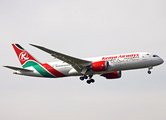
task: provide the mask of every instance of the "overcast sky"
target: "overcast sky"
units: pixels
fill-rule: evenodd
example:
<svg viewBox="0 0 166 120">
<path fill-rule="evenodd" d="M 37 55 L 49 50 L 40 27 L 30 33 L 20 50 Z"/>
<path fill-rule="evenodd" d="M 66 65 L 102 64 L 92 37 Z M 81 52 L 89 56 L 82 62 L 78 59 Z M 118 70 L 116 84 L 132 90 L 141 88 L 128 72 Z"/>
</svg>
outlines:
<svg viewBox="0 0 166 120">
<path fill-rule="evenodd" d="M 40 61 L 45 62 L 55 61 L 55 59 L 48 54 L 29 45 L 31 43 L 44 46 L 59 52 L 80 58 L 131 52 L 148 52 L 155 53 L 166 61 L 166 11 L 166 0 L 111 0 L 84 0 L 80 1 L 76 0 L 27 0 L 0 0 L 0 51 L 1 59 L 0 66 L 9 65 L 20 67 L 21 66 L 11 45 L 13 43 L 18 43 L 22 46 Z M 56 120 L 114 120 L 162 120 L 166 119 L 166 74 L 166 68 L 165 63 L 154 68 L 151 75 L 147 75 L 147 69 L 122 71 L 122 78 L 115 80 L 108 80 L 97 75 L 94 76 L 96 83 L 88 85 L 85 81 L 80 81 L 78 77 L 73 77 L 53 79 L 43 78 L 37 78 L 14 75 L 12 70 L 0 67 L 0 119 L 3 120 Z"/>
</svg>

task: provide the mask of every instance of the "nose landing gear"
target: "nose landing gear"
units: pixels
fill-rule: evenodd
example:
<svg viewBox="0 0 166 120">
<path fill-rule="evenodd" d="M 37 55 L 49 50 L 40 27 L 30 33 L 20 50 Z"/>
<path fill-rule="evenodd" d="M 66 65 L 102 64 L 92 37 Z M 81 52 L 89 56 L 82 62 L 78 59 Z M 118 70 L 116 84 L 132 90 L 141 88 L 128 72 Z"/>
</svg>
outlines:
<svg viewBox="0 0 166 120">
<path fill-rule="evenodd" d="M 148 74 L 152 74 L 151 73 L 150 69 L 154 69 L 153 68 L 151 65 L 148 69 Z"/>
<path fill-rule="evenodd" d="M 151 71 L 148 71 L 148 74 L 151 74 Z"/>
</svg>

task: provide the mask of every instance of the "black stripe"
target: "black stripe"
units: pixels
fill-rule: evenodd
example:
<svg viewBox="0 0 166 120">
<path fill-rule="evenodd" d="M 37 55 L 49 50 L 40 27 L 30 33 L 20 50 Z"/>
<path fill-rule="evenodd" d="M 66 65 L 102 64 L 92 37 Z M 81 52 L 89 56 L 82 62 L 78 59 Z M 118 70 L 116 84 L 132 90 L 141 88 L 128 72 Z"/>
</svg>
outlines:
<svg viewBox="0 0 166 120">
<path fill-rule="evenodd" d="M 24 50 L 19 44 L 15 44 L 17 47 L 23 50 Z"/>
</svg>

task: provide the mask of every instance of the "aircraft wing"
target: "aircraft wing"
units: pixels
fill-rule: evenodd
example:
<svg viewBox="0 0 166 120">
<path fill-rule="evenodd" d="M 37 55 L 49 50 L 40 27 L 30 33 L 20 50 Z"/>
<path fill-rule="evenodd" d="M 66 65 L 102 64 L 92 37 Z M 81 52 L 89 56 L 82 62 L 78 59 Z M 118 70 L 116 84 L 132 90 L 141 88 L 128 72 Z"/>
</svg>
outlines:
<svg viewBox="0 0 166 120">
<path fill-rule="evenodd" d="M 13 70 L 23 71 L 28 72 L 29 71 L 33 71 L 31 70 L 25 69 L 16 67 L 10 66 L 2 66 Z"/>
<path fill-rule="evenodd" d="M 87 70 L 87 66 L 91 65 L 92 62 L 90 61 L 84 60 L 77 58 L 66 55 L 52 50 L 48 49 L 44 47 L 31 44 L 29 45 L 31 45 L 50 54 L 54 57 L 63 61 L 73 66 L 73 68 L 75 68 L 77 72 L 84 74 L 85 74 Z"/>
</svg>

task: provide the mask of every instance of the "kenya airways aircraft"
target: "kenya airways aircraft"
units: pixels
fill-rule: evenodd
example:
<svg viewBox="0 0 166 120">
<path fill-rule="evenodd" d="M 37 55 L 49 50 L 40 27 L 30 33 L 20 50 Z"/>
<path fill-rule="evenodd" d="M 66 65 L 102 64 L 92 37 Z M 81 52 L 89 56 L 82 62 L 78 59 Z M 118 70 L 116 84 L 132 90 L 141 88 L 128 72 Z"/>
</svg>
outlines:
<svg viewBox="0 0 166 120">
<path fill-rule="evenodd" d="M 24 75 L 31 76 L 39 77 L 56 78 L 61 77 L 76 76 L 80 76 L 80 80 L 88 79 L 87 82 L 88 84 L 96 82 L 94 81 L 96 80 L 92 79 L 93 75 L 98 74 L 106 78 L 107 79 L 111 79 L 120 78 L 121 76 L 121 71 L 125 70 L 136 69 L 144 68 L 148 68 L 148 73 L 150 74 L 151 73 L 150 69 L 152 69 L 154 65 L 155 66 L 162 64 L 164 61 L 158 56 L 157 55 L 146 52 L 130 53 L 125 54 L 111 55 L 91 58 L 81 59 L 69 56 L 43 47 L 31 44 L 29 44 L 48 53 L 52 56 L 60 60 L 60 61 L 56 62 L 46 63 L 41 63 L 38 61 L 33 57 L 22 47 L 18 44 L 12 44 L 12 45 L 14 49 L 23 68 L 14 67 L 10 66 L 3 66 L 14 70 L 15 70 L 14 74 Z"/>
</svg>

